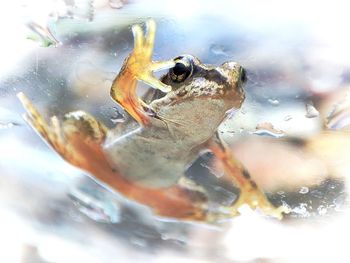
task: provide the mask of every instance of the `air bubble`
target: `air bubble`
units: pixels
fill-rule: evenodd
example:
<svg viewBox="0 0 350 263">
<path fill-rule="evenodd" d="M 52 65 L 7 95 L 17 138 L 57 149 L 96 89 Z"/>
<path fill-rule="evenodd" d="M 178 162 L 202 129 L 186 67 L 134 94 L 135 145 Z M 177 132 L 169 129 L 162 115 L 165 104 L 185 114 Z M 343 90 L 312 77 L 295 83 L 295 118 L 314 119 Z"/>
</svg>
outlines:
<svg viewBox="0 0 350 263">
<path fill-rule="evenodd" d="M 307 194 L 309 192 L 309 188 L 307 187 L 301 187 L 301 189 L 299 191 L 300 194 Z"/>
<path fill-rule="evenodd" d="M 117 107 L 113 107 L 114 113 L 115 111 L 116 116 L 111 117 L 110 119 L 114 125 L 115 124 L 116 124 L 125 122 L 125 118 L 123 114 L 121 113 Z"/>
<path fill-rule="evenodd" d="M 313 103 L 309 103 L 305 105 L 306 109 L 306 112 L 305 117 L 310 118 L 314 118 L 319 116 L 319 112 L 318 111 L 312 104 Z"/>
<path fill-rule="evenodd" d="M 283 120 L 286 121 L 288 121 L 292 119 L 293 117 L 290 115 L 286 115 Z"/>
<path fill-rule="evenodd" d="M 125 122 L 125 119 L 124 118 L 120 118 L 116 117 L 117 118 L 113 118 L 109 119 L 111 120 L 113 124 L 121 123 Z"/>
<path fill-rule="evenodd" d="M 306 218 L 310 216 L 310 213 L 307 208 L 308 207 L 306 203 L 300 203 L 300 205 L 292 209 L 292 212 L 297 214 L 301 217 Z"/>
<path fill-rule="evenodd" d="M 267 123 L 262 123 L 258 124 L 255 131 L 251 133 L 253 134 L 261 136 L 265 136 L 269 137 L 280 138 L 285 136 L 285 132 L 281 130 L 276 129 L 271 123 L 265 122 Z"/>
<path fill-rule="evenodd" d="M 317 210 L 318 210 L 319 215 L 325 215 L 327 212 L 327 207 L 322 205 L 320 206 L 319 206 Z"/>
<path fill-rule="evenodd" d="M 211 45 L 210 50 L 213 54 L 218 55 L 227 55 L 226 50 L 225 52 L 224 46 L 216 44 L 212 44 L 214 45 Z"/>
<path fill-rule="evenodd" d="M 268 101 L 271 105 L 276 106 L 277 106 L 281 103 L 276 99 L 268 99 Z"/>
</svg>

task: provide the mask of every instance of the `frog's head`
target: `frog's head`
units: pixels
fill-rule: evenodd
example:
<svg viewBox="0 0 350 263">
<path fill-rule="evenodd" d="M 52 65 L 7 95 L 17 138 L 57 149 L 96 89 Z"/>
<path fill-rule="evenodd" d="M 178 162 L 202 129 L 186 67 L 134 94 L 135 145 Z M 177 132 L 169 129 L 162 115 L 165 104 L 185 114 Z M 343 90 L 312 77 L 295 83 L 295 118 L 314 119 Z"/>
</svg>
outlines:
<svg viewBox="0 0 350 263">
<path fill-rule="evenodd" d="M 237 62 L 226 62 L 219 66 L 213 66 L 202 64 L 196 57 L 189 55 L 183 55 L 174 59 L 175 65 L 168 73 L 161 78 L 162 82 L 172 87 L 173 90 L 160 99 L 153 101 L 150 106 L 161 120 L 162 119 L 179 132 L 187 136 L 192 135 L 201 140 L 210 138 L 225 117 L 229 110 L 241 107 L 245 97 L 242 86 L 245 81 L 245 71 Z"/>
</svg>

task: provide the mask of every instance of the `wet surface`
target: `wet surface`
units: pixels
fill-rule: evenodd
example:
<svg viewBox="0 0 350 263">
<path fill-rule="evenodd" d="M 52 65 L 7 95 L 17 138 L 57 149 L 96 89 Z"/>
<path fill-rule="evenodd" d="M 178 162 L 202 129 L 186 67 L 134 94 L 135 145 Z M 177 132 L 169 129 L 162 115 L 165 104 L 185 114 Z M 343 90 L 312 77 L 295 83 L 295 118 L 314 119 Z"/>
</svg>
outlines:
<svg viewBox="0 0 350 263">
<path fill-rule="evenodd" d="M 111 259 L 126 262 L 269 262 L 347 262 L 346 243 L 336 244 L 340 236 L 348 236 L 348 212 L 347 179 L 350 170 L 348 156 L 349 107 L 346 99 L 349 92 L 350 59 L 346 57 L 350 40 L 346 35 L 337 33 L 332 29 L 345 25 L 334 18 L 326 23 L 310 17 L 315 8 L 304 3 L 297 19 L 291 2 L 289 12 L 274 1 L 269 8 L 256 2 L 256 9 L 240 4 L 206 2 L 207 5 L 181 2 L 169 6 L 161 1 L 96 1 L 95 6 L 83 1 L 74 5 L 66 0 L 63 8 L 42 20 L 28 19 L 40 29 L 39 38 L 25 39 L 39 32 L 28 31 L 27 23 L 15 30 L 4 29 L 13 38 L 15 43 L 4 43 L 1 53 L 6 63 L 1 67 L 0 94 L 0 214 L 2 218 L 0 244 L 4 249 L 3 258 L 8 262 L 111 262 Z M 248 81 L 245 87 L 247 98 L 242 108 L 233 114 L 221 128 L 222 135 L 275 205 L 286 204 L 293 211 L 281 222 L 244 210 L 240 217 L 213 225 L 183 222 L 155 217 L 148 208 L 138 205 L 99 185 L 83 172 L 72 167 L 59 158 L 22 120 L 21 115 L 24 111 L 14 94 L 20 91 L 25 92 L 46 116 L 57 115 L 61 117 L 69 111 L 80 109 L 89 112 L 111 127 L 121 122 L 125 115 L 109 97 L 110 86 L 124 59 L 132 48 L 131 25 L 152 16 L 159 23 L 154 59 L 166 59 L 187 53 L 197 56 L 205 63 L 220 64 L 228 60 L 236 60 L 246 68 Z M 222 173 L 211 154 L 204 154 L 188 170 L 185 174 L 207 190 L 213 207 L 234 202 L 240 192 L 237 188 L 221 180 Z M 332 5 L 339 17 L 344 16 L 341 6 Z M 329 13 L 322 3 L 317 14 Z M 333 137 L 324 136 L 324 132 L 335 132 Z"/>
</svg>

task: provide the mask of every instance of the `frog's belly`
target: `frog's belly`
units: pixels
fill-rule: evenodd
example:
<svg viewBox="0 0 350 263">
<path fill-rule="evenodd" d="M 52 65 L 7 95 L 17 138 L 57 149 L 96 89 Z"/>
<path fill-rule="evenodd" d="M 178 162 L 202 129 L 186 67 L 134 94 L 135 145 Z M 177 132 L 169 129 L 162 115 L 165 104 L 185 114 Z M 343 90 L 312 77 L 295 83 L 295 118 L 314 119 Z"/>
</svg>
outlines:
<svg viewBox="0 0 350 263">
<path fill-rule="evenodd" d="M 146 138 L 140 135 L 136 132 L 131 133 L 105 145 L 104 149 L 112 166 L 120 172 L 123 176 L 132 181 L 147 187 L 158 188 L 171 186 L 177 183 L 179 179 L 183 174 L 185 168 L 188 162 L 188 158 L 177 144 L 170 141 L 168 142 L 164 141 L 164 138 L 160 140 L 155 138 Z"/>
</svg>

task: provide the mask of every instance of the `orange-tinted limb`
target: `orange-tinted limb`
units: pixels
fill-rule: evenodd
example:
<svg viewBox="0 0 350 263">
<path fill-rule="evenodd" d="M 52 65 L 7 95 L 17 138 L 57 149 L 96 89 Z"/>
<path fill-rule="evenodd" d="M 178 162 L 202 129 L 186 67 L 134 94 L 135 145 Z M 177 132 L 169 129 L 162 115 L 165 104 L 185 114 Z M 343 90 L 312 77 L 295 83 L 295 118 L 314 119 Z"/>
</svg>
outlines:
<svg viewBox="0 0 350 263">
<path fill-rule="evenodd" d="M 155 213 L 161 216 L 175 218 L 193 220 L 201 220 L 205 219 L 205 211 L 202 207 L 202 202 L 204 201 L 201 194 L 182 187 L 176 186 L 164 189 L 150 189 L 135 184 L 127 180 L 117 171 L 112 169 L 105 157 L 104 153 L 100 145 L 95 143 L 90 143 L 88 144 L 81 140 L 78 134 L 67 135 L 67 140 L 73 147 L 76 154 L 83 154 L 85 161 L 79 165 L 79 168 L 83 169 L 92 174 L 94 178 L 117 191 L 126 197 L 152 208 Z"/>
<path fill-rule="evenodd" d="M 240 194 L 238 198 L 233 205 L 228 208 L 232 216 L 239 214 L 239 208 L 244 205 L 248 205 L 253 209 L 257 209 L 261 210 L 264 214 L 280 219 L 282 219 L 284 213 L 289 213 L 289 208 L 282 206 L 277 208 L 270 203 L 266 196 L 253 180 L 250 176 L 248 172 L 239 161 L 235 158 L 233 154 L 227 146 L 218 138 L 214 141 L 214 140 L 209 143 L 209 149 L 211 150 L 221 163 L 225 173 L 225 177 L 236 185 L 240 188 Z"/>
<path fill-rule="evenodd" d="M 152 60 L 153 49 L 156 29 L 156 23 L 152 20 L 146 21 L 147 33 L 145 36 L 140 25 L 134 25 L 132 29 L 134 36 L 134 49 L 125 61 L 118 75 L 112 85 L 110 93 L 112 98 L 118 103 L 139 123 L 146 126 L 149 122 L 149 117 L 143 108 L 148 106 L 136 95 L 137 84 L 138 79 L 154 88 L 159 89 L 164 92 L 169 92 L 171 88 L 163 83 L 155 77 L 153 75 L 153 71 L 169 68 L 175 65 L 174 61 L 154 62 Z"/>
<path fill-rule="evenodd" d="M 181 186 L 175 186 L 163 189 L 151 189 L 137 185 L 126 179 L 117 171 L 112 169 L 108 162 L 101 146 L 104 140 L 104 136 L 107 131 L 105 127 L 89 115 L 82 112 L 77 112 L 66 115 L 68 119 L 61 125 L 56 117 L 53 116 L 51 126 L 47 123 L 23 93 L 17 94 L 27 111 L 25 118 L 29 123 L 58 154 L 65 160 L 73 165 L 90 173 L 96 180 L 117 191 L 126 197 L 148 206 L 157 214 L 163 217 L 168 217 L 189 220 L 194 220 L 205 221 L 207 217 L 205 206 L 205 199 L 201 193 Z"/>
</svg>

